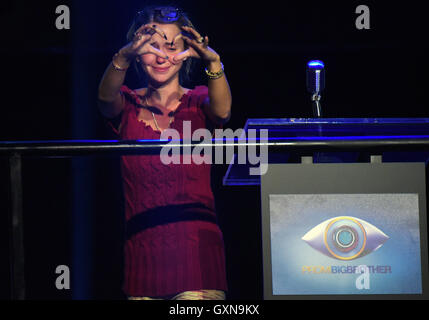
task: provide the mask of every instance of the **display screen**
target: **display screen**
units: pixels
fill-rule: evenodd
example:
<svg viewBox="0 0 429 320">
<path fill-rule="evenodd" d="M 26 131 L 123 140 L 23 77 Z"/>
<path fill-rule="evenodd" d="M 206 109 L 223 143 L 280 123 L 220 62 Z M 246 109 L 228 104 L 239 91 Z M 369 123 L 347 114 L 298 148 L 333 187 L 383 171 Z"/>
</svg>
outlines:
<svg viewBox="0 0 429 320">
<path fill-rule="evenodd" d="M 269 194 L 269 206 L 271 241 L 272 295 L 333 295 L 386 294 L 422 294 L 422 279 L 419 218 L 419 195 L 415 193 L 375 193 L 371 194 Z"/>
</svg>

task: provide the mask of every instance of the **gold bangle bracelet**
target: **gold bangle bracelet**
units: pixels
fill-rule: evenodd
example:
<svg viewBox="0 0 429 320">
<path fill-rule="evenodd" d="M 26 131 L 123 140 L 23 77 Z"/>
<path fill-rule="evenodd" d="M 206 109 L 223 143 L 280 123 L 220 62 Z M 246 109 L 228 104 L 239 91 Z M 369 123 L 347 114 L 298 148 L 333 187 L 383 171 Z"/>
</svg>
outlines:
<svg viewBox="0 0 429 320">
<path fill-rule="evenodd" d="M 205 68 L 205 73 L 207 74 L 208 78 L 214 80 L 214 79 L 218 79 L 222 77 L 224 73 L 224 66 L 221 62 L 221 70 L 217 72 L 212 72 Z"/>
<path fill-rule="evenodd" d="M 123 68 L 117 65 L 116 64 L 114 60 L 115 58 L 119 56 L 119 53 L 117 53 L 113 56 L 112 61 L 112 66 L 113 66 L 115 70 L 119 71 L 123 71 L 122 72 L 127 70 L 130 67 Z"/>
</svg>

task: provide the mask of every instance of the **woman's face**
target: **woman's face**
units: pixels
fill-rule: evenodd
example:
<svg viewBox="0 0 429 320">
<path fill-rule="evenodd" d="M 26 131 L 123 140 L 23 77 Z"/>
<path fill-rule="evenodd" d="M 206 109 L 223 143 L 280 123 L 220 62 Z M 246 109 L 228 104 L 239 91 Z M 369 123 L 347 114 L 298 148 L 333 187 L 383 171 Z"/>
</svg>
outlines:
<svg viewBox="0 0 429 320">
<path fill-rule="evenodd" d="M 158 83 L 165 83 L 177 76 L 179 71 L 182 66 L 183 62 L 177 63 L 173 63 L 173 56 L 185 50 L 184 47 L 184 42 L 182 38 L 178 38 L 172 46 L 171 43 L 181 31 L 177 25 L 173 24 L 162 24 L 154 22 L 150 25 L 154 25 L 163 31 L 167 37 L 167 41 L 157 33 L 153 34 L 150 44 L 155 48 L 163 52 L 166 56 L 170 57 L 168 59 L 162 58 L 150 53 L 141 56 L 141 64 L 143 69 L 149 77 L 149 79 Z"/>
</svg>

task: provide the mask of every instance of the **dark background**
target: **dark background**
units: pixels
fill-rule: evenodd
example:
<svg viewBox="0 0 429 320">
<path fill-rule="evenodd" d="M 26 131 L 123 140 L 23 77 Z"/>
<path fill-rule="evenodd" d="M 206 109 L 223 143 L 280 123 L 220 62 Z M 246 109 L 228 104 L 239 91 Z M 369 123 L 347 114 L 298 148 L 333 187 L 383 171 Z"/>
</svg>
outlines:
<svg viewBox="0 0 429 320">
<path fill-rule="evenodd" d="M 407 1 L 398 5 L 390 1 L 266 1 L 261 2 L 215 1 L 179 1 L 201 34 L 210 36 L 210 44 L 221 56 L 233 95 L 232 117 L 226 128 L 243 128 L 247 118 L 312 117 L 309 95 L 305 87 L 305 64 L 312 59 L 324 60 L 326 71 L 326 88 L 322 96 L 324 117 L 428 117 L 428 46 L 426 9 L 420 1 Z M 97 85 L 111 58 L 125 43 L 125 34 L 137 10 L 154 1 L 82 1 L 4 1 L 0 3 L 1 118 L 0 141 L 28 140 L 111 139 L 96 108 Z M 122 193 L 117 156 L 88 156 L 71 158 L 25 158 L 23 164 L 25 261 L 27 282 L 27 299 L 122 299 Z M 262 265 L 259 186 L 224 187 L 221 182 L 228 166 L 216 164 L 213 168 L 213 188 L 216 195 L 219 218 L 226 245 L 229 299 L 262 299 Z M 2 256 L 0 263 L 0 298 L 9 299 L 9 197 L 7 159 L 0 159 L 1 191 L 0 239 Z M 55 267 L 63 264 L 69 266 L 72 274 L 70 291 L 55 289 Z M 357 30 L 355 26 L 355 7 L 365 3 L 370 9 L 370 30 Z M 63 4 L 68 5 L 71 12 L 71 30 L 57 30 L 55 8 Z M 196 69 L 195 84 L 205 84 L 201 67 Z M 132 88 L 139 86 L 131 72 L 125 82 Z"/>
</svg>

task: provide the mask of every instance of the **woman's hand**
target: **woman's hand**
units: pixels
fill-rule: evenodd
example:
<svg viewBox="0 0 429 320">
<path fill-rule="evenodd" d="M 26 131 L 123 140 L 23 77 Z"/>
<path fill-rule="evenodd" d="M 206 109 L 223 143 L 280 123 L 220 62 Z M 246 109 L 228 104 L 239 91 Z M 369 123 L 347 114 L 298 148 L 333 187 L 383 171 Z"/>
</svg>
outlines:
<svg viewBox="0 0 429 320">
<path fill-rule="evenodd" d="M 164 32 L 155 26 L 147 24 L 140 27 L 134 34 L 134 38 L 135 39 L 119 50 L 119 55 L 124 58 L 129 62 L 135 58 L 142 55 L 150 53 L 165 59 L 168 59 L 168 56 L 162 51 L 154 47 L 149 43 L 155 33 L 158 33 L 161 37 L 166 38 Z"/>
<path fill-rule="evenodd" d="M 194 29 L 190 27 L 183 26 L 182 29 L 189 34 L 193 36 L 193 39 L 189 38 L 189 37 L 182 33 L 181 36 L 187 45 L 188 43 L 189 48 L 183 52 L 179 53 L 173 57 L 173 62 L 178 63 L 189 58 L 198 58 L 204 60 L 208 64 L 216 62 L 220 62 L 220 56 L 212 49 L 208 45 L 209 40 L 207 36 L 203 37 Z"/>
</svg>

